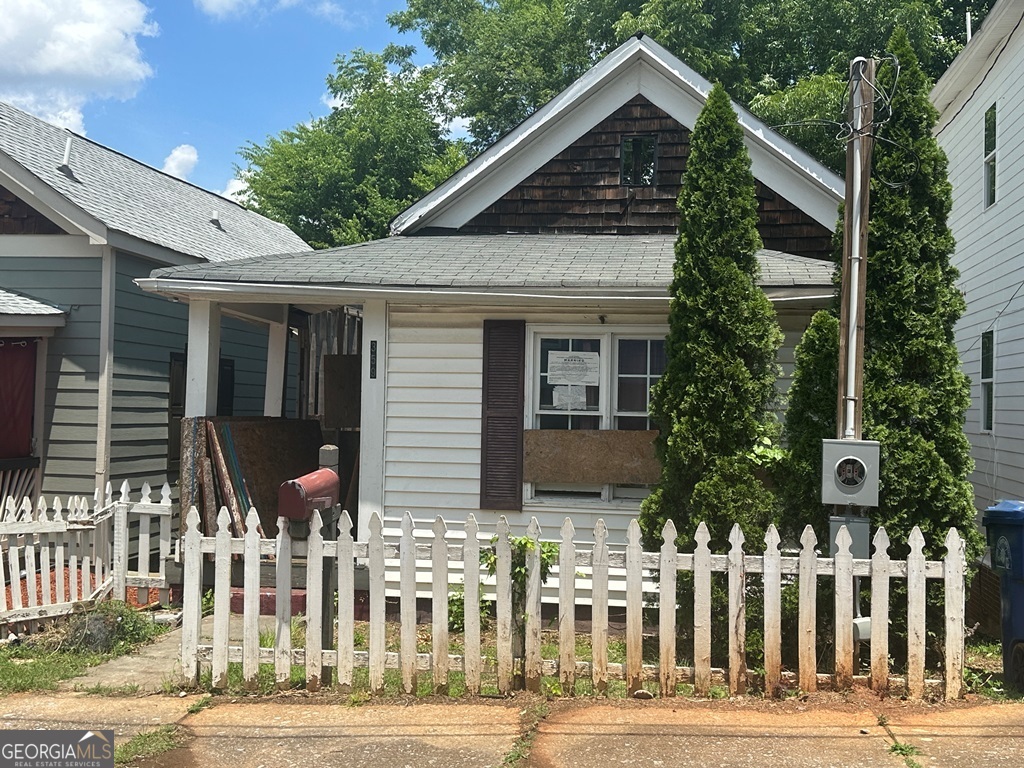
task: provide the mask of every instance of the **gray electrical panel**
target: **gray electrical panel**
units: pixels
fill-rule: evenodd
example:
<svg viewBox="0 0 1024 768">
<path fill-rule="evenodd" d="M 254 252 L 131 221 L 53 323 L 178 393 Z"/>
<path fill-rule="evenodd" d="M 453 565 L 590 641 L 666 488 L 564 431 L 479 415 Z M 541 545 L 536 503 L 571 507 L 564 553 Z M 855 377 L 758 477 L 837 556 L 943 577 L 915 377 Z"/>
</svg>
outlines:
<svg viewBox="0 0 1024 768">
<path fill-rule="evenodd" d="M 822 503 L 830 505 L 852 505 L 868 507 L 876 507 L 878 503 L 880 454 L 878 441 L 826 439 L 823 443 L 822 478 Z"/>
</svg>

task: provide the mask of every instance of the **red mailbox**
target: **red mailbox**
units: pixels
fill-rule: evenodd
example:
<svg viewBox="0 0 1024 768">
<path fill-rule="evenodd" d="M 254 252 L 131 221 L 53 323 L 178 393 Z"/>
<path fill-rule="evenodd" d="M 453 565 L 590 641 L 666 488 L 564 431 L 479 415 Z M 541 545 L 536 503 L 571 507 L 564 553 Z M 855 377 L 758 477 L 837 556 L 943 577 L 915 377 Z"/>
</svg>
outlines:
<svg viewBox="0 0 1024 768">
<path fill-rule="evenodd" d="M 338 474 L 330 469 L 320 469 L 298 478 L 280 484 L 278 495 L 278 515 L 288 518 L 292 522 L 308 521 L 314 510 L 323 510 L 338 504 L 340 489 L 340 480 Z"/>
</svg>

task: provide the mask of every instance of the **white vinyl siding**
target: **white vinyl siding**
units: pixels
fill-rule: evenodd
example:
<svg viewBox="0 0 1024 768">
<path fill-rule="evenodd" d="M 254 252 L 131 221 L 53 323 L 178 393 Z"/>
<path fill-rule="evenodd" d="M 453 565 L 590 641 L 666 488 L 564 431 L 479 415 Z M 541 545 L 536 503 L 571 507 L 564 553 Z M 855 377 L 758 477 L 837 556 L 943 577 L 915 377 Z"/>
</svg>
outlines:
<svg viewBox="0 0 1024 768">
<path fill-rule="evenodd" d="M 965 419 L 965 431 L 971 443 L 975 467 L 971 479 L 974 485 L 976 506 L 981 510 L 1001 499 L 1024 499 L 1024 294 L 1022 266 L 1024 262 L 1024 124 L 1024 80 L 1018 76 L 1024 61 L 1024 28 L 1015 33 L 995 63 L 986 63 L 967 87 L 968 103 L 955 102 L 937 138 L 949 159 L 949 177 L 953 190 L 953 204 L 949 221 L 956 243 L 955 265 L 960 271 L 958 286 L 967 299 L 967 311 L 954 330 L 964 371 L 971 381 L 971 404 Z M 997 204 L 986 209 L 986 164 L 981 160 L 985 145 L 985 114 L 997 103 Z M 994 361 L 993 397 L 994 431 L 983 430 L 982 334 L 997 328 Z"/>
<path fill-rule="evenodd" d="M 438 514 L 446 518 L 450 529 L 457 529 L 471 512 L 484 524 L 494 525 L 496 514 L 479 508 L 482 371 L 482 327 L 484 318 L 517 319 L 545 328 L 588 325 L 599 328 L 596 314 L 513 309 L 440 311 L 435 307 L 390 306 L 388 315 L 387 390 L 385 405 L 384 507 L 389 526 L 395 526 L 406 510 L 428 526 Z M 625 499 L 609 504 L 579 503 L 571 498 L 505 513 L 515 536 L 524 534 L 531 517 L 536 516 L 546 538 L 555 537 L 566 516 L 571 516 L 578 530 L 591 530 L 599 517 L 606 521 L 611 543 L 624 544 L 628 521 L 637 514 L 640 499 Z M 792 374 L 793 347 L 809 320 L 807 313 L 788 312 L 778 317 L 787 337 L 778 357 L 783 372 L 778 387 L 785 392 Z M 617 316 L 615 329 L 625 337 L 656 336 L 666 317 L 653 313 Z M 524 420 L 530 418 L 529 384 Z"/>
</svg>

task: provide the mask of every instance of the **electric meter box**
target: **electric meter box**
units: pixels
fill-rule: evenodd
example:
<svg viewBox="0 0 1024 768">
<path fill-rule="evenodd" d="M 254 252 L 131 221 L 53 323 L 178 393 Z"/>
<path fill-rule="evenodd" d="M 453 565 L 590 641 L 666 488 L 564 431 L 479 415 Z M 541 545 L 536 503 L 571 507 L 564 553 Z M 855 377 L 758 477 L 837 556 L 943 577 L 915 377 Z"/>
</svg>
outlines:
<svg viewBox="0 0 1024 768">
<path fill-rule="evenodd" d="M 822 503 L 829 505 L 853 505 L 867 507 L 878 507 L 880 455 L 879 443 L 875 441 L 857 440 L 825 439 L 823 443 L 822 478 Z"/>
</svg>

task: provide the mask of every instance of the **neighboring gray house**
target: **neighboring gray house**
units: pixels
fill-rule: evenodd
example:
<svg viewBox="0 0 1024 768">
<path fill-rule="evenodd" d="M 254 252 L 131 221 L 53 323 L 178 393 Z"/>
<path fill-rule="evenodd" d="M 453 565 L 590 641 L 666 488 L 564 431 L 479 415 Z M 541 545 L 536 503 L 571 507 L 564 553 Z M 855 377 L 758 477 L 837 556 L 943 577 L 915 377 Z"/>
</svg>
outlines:
<svg viewBox="0 0 1024 768">
<path fill-rule="evenodd" d="M 1024 0 L 1001 0 L 993 6 L 976 33 L 934 87 L 930 98 L 940 113 L 935 133 L 949 160 L 949 178 L 953 188 L 953 204 L 949 222 L 956 241 L 954 264 L 960 269 L 959 287 L 967 299 L 967 311 L 956 327 L 956 338 L 964 370 L 971 379 L 971 402 L 965 425 L 976 466 L 972 476 L 977 508 L 984 509 L 1000 499 L 1024 499 L 1024 261 L 1024 189 L 1021 164 L 1024 152 Z"/>
<path fill-rule="evenodd" d="M 184 404 L 187 307 L 141 292 L 133 281 L 158 267 L 230 260 L 309 248 L 306 243 L 288 229 L 225 199 L 4 104 L 0 104 L 0 290 L 0 355 L 18 353 L 18 379 L 0 356 L 0 407 L 18 415 L 19 429 L 0 428 L 0 492 L 90 495 L 108 480 L 159 483 L 176 475 L 177 425 Z M 288 319 L 282 307 L 238 307 L 224 320 L 219 345 L 221 375 L 220 410 L 238 415 L 282 415 L 285 387 L 284 377 L 267 379 L 267 354 L 287 356 Z M 31 367 L 30 396 L 23 393 Z"/>
</svg>

